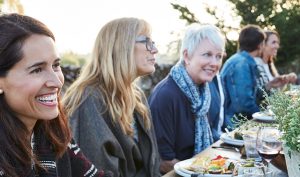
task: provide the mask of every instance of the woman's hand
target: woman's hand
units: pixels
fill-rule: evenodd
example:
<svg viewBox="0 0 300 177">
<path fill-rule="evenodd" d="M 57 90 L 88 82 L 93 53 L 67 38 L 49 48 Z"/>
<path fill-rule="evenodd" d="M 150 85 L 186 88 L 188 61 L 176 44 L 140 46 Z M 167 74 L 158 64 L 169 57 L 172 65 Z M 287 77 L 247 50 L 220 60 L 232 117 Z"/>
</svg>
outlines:
<svg viewBox="0 0 300 177">
<path fill-rule="evenodd" d="M 278 76 L 276 77 L 271 81 L 266 84 L 266 89 L 269 90 L 273 88 L 282 88 L 285 84 L 289 83 L 288 82 L 285 75 L 280 75 L 282 76 Z"/>
<path fill-rule="evenodd" d="M 160 172 L 163 174 L 167 173 L 172 170 L 173 170 L 174 166 L 177 162 L 178 162 L 180 161 L 176 159 L 170 160 L 162 160 L 161 158 L 160 168 Z"/>
<path fill-rule="evenodd" d="M 293 72 L 285 75 L 283 75 L 285 80 L 286 80 L 287 83 L 296 83 L 297 79 L 297 75 Z"/>
</svg>

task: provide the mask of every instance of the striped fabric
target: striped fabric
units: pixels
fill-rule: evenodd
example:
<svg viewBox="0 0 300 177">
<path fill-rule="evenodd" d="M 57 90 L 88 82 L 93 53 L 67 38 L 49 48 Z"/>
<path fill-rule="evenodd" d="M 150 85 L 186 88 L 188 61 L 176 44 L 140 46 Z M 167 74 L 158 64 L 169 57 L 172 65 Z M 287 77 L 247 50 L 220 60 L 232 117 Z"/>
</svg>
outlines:
<svg viewBox="0 0 300 177">
<path fill-rule="evenodd" d="M 28 175 L 20 175 L 26 177 L 106 177 L 113 176 L 111 172 L 104 173 L 103 169 L 99 171 L 83 154 L 77 144 L 72 140 L 69 144 L 66 152 L 60 159 L 56 159 L 55 154 L 52 149 L 51 144 L 43 135 L 43 133 L 36 132 L 33 140 L 34 144 L 33 148 L 33 152 L 40 163 L 40 164 L 43 169 L 36 169 L 33 164 L 33 168 L 29 168 L 23 167 L 24 171 L 23 173 Z M 5 172 L 0 170 L 0 177 L 6 177 Z M 26 169 L 31 169 L 31 171 L 26 171 Z M 0 168 L 1 170 L 1 163 Z"/>
</svg>

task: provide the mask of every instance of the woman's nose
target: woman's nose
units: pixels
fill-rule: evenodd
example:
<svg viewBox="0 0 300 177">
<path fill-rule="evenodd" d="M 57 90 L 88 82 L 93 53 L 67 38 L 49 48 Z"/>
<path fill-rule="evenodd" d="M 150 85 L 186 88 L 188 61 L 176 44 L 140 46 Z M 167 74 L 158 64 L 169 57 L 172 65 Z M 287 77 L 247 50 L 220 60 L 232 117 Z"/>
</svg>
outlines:
<svg viewBox="0 0 300 177">
<path fill-rule="evenodd" d="M 152 54 L 154 54 L 158 53 L 158 50 L 156 46 L 154 45 L 152 50 L 149 52 Z"/>
<path fill-rule="evenodd" d="M 53 71 L 49 73 L 47 77 L 46 84 L 47 87 L 49 87 L 62 88 L 64 80 L 63 78 L 63 74 L 60 72 L 55 72 Z"/>
</svg>

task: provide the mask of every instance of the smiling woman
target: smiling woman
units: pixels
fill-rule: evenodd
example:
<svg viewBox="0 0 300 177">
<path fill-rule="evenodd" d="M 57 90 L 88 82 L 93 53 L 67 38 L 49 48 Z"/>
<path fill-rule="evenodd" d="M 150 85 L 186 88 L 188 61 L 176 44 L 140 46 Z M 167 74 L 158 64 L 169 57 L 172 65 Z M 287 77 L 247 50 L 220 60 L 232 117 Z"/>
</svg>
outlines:
<svg viewBox="0 0 300 177">
<path fill-rule="evenodd" d="M 57 97 L 64 81 L 64 78 L 60 69 L 58 55 L 54 47 L 54 41 L 49 37 L 44 35 L 34 34 L 24 41 L 23 46 L 23 58 L 10 69 L 5 78 L 1 79 L 1 84 L 5 94 L 5 98 L 9 106 L 16 115 L 26 126 L 31 133 L 38 119 L 49 120 L 56 118 L 59 113 Z"/>
<path fill-rule="evenodd" d="M 196 24 L 189 26 L 182 41 L 181 52 L 181 56 L 179 61 L 171 70 L 167 77 L 157 84 L 149 98 L 149 103 L 152 115 L 158 143 L 159 151 L 162 161 L 160 166 L 161 172 L 165 173 L 173 169 L 173 165 L 180 160 L 185 160 L 200 152 L 209 146 L 213 141 L 212 133 L 209 124 L 207 115 L 211 102 L 211 98 L 210 89 L 208 83 L 215 77 L 221 66 L 222 58 L 225 48 L 225 41 L 223 36 L 218 28 L 212 25 L 203 25 Z"/>
<path fill-rule="evenodd" d="M 77 145 L 71 139 L 70 131 L 67 120 L 59 100 L 60 91 L 64 82 L 64 78 L 60 66 L 60 60 L 55 45 L 55 39 L 51 31 L 42 23 L 33 18 L 16 14 L 0 15 L 0 120 L 0 176 L 9 177 L 20 177 L 18 176 L 37 177 L 45 176 L 54 177 L 59 176 L 70 177 L 87 175 L 88 176 L 105 176 L 104 171 L 98 171 L 84 156 Z"/>
</svg>

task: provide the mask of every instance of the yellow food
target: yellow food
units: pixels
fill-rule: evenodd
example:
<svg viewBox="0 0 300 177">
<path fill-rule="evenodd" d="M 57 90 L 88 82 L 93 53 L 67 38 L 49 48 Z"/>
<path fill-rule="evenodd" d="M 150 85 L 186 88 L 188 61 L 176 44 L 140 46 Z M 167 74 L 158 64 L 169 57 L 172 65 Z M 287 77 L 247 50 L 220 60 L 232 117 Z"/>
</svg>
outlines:
<svg viewBox="0 0 300 177">
<path fill-rule="evenodd" d="M 224 174 L 224 173 L 228 174 L 230 171 L 228 168 L 228 167 L 231 162 L 228 161 L 228 159 L 221 156 L 219 156 L 215 159 L 211 159 L 202 157 L 196 158 L 195 159 L 190 166 L 189 165 L 186 169 L 191 171 L 204 173 L 219 174 Z"/>
</svg>

